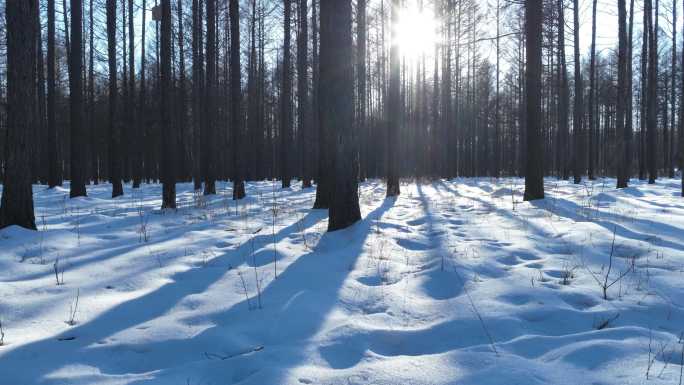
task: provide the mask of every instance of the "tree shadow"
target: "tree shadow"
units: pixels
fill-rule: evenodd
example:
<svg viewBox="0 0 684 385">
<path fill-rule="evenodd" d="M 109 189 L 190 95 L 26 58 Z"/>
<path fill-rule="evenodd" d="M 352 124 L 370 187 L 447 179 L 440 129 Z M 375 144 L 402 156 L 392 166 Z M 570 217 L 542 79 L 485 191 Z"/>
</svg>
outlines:
<svg viewBox="0 0 684 385">
<path fill-rule="evenodd" d="M 336 302 L 337 294 L 355 261 L 362 252 L 366 238 L 371 231 L 371 223 L 392 207 L 395 200 L 386 200 L 361 221 L 346 230 L 324 234 L 314 250 L 297 258 L 262 290 L 263 309 L 250 311 L 246 300 L 237 303 L 228 309 L 208 316 L 213 326 L 190 338 L 150 342 L 143 338 L 141 343 L 124 345 L 116 343 L 115 334 L 142 328 L 145 323 L 164 316 L 173 308 L 187 297 L 205 292 L 229 273 L 231 264 L 245 252 L 249 242 L 216 258 L 217 265 L 223 267 L 208 269 L 196 268 L 174 274 L 169 282 L 149 293 L 115 306 L 87 322 L 75 326 L 57 335 L 20 346 L 4 354 L 0 362 L 0 372 L 7 373 L 4 379 L 10 383 L 41 382 L 51 380 L 60 383 L 53 373 L 68 365 L 87 365 L 97 368 L 101 374 L 146 373 L 193 361 L 205 360 L 204 351 L 197 350 L 198 342 L 202 348 L 215 347 L 216 351 L 240 349 L 245 346 L 262 346 L 268 351 L 279 345 L 303 344 L 318 331 Z M 305 360 L 301 349 L 290 349 L 296 353 L 284 358 L 283 376 L 288 368 L 292 368 Z M 322 217 L 322 210 L 311 210 L 302 220 L 302 226 L 312 226 Z M 277 241 L 302 228 L 295 223 L 280 230 L 276 235 Z M 253 235 L 254 240 L 272 241 L 273 235 Z M 162 353 L 141 355 L 141 351 Z M 10 368 L 29 368 L 27 371 Z"/>
</svg>

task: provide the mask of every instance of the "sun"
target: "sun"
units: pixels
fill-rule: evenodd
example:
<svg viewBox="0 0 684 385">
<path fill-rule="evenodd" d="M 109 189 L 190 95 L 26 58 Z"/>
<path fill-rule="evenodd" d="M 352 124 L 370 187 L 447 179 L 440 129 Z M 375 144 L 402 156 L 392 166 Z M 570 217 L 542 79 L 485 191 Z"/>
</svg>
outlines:
<svg viewBox="0 0 684 385">
<path fill-rule="evenodd" d="M 401 55 L 409 59 L 416 59 L 433 51 L 436 40 L 437 30 L 437 23 L 431 10 L 424 7 L 422 11 L 414 4 L 401 9 L 398 16 L 398 22 L 396 28 L 396 43 L 398 44 Z"/>
</svg>

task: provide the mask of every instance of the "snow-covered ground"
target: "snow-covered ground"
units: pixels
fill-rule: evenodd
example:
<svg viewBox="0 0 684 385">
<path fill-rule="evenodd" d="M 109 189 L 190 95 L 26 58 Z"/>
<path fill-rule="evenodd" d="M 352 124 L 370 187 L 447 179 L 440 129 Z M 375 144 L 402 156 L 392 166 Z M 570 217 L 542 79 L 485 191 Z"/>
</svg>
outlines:
<svg viewBox="0 0 684 385">
<path fill-rule="evenodd" d="M 68 199 L 68 186 L 50 191 L 39 185 L 34 187 L 38 233 L 14 227 L 0 231 L 0 316 L 5 343 L 0 348 L 0 384 L 256 384 L 680 384 L 684 354 L 684 199 L 679 197 L 679 180 L 660 180 L 654 185 L 639 184 L 617 192 L 611 179 L 577 186 L 547 178 L 547 199 L 531 203 L 522 202 L 522 179 L 491 180 L 482 178 L 403 184 L 400 198 L 385 201 L 382 181 L 370 181 L 360 186 L 363 221 L 346 230 L 326 234 L 326 211 L 311 210 L 315 190 L 275 190 L 271 182 L 248 183 L 248 197 L 236 207 L 228 184 L 219 184 L 220 193 L 208 200 L 193 194 L 191 183 L 179 185 L 177 212 L 160 212 L 161 186 L 146 184 L 140 192 L 126 186 L 124 198 L 109 199 L 110 185 L 88 186 L 89 198 Z"/>
</svg>

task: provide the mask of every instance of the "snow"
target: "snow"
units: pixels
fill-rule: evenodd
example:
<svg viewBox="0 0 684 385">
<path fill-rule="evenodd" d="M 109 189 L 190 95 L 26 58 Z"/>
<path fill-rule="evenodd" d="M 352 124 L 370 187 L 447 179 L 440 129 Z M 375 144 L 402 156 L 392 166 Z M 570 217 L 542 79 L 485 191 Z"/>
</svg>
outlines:
<svg viewBox="0 0 684 385">
<path fill-rule="evenodd" d="M 229 184 L 219 183 L 219 194 L 208 199 L 194 194 L 190 183 L 178 185 L 179 210 L 160 212 L 161 185 L 144 185 L 140 191 L 125 187 L 125 197 L 110 199 L 110 185 L 88 186 L 88 198 L 68 199 L 68 186 L 51 190 L 34 185 L 38 233 L 12 227 L 0 231 L 0 315 L 5 342 L 0 348 L 0 384 L 645 384 L 679 384 L 682 366 L 684 319 L 684 207 L 678 180 L 660 179 L 654 186 L 639 182 L 622 191 L 614 190 L 615 180 L 603 179 L 578 185 L 547 178 L 545 201 L 522 202 L 523 180 L 479 178 L 403 184 L 400 198 L 385 201 L 382 181 L 369 181 L 359 186 L 363 220 L 348 229 L 326 234 L 327 218 L 324 210 L 312 210 L 314 189 L 276 189 L 271 182 L 247 183 L 248 197 L 235 206 Z M 54 261 L 63 283 L 56 285 Z M 602 296 L 609 266 L 607 298 Z"/>
</svg>

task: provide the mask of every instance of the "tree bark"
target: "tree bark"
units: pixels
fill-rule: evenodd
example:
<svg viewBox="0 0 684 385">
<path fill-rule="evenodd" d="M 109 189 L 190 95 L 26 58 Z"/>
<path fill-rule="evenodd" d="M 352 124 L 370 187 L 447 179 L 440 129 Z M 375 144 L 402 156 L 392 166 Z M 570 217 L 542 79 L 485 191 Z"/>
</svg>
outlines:
<svg viewBox="0 0 684 385">
<path fill-rule="evenodd" d="M 116 18 L 116 0 L 107 0 L 106 9 L 108 46 L 109 90 L 109 113 L 108 117 L 109 131 L 109 162 L 110 168 L 109 175 L 112 186 L 112 198 L 123 195 L 123 190 L 121 180 L 121 167 L 120 140 L 120 128 L 117 116 L 117 112 L 118 92 L 117 83 Z"/>
<path fill-rule="evenodd" d="M 578 0 L 574 0 L 573 14 L 574 16 L 574 95 L 573 122 L 573 136 L 574 140 L 573 159 L 573 174 L 574 184 L 580 184 L 584 168 L 583 160 L 585 154 L 584 143 L 583 120 L 583 91 L 581 69 L 579 41 L 579 31 L 580 27 L 579 20 L 579 7 Z"/>
<path fill-rule="evenodd" d="M 543 162 L 543 151 L 541 151 L 541 74 L 542 67 L 541 52 L 542 18 L 542 0 L 525 0 L 525 16 L 526 64 L 525 89 L 527 128 L 527 147 L 529 151 L 526 158 L 525 189 L 524 196 L 525 201 L 544 199 Z"/>
<path fill-rule="evenodd" d="M 83 111 L 83 98 L 82 75 L 83 71 L 81 58 L 82 50 L 82 0 L 71 0 L 71 43 L 69 59 L 70 106 L 71 128 L 71 155 L 70 172 L 71 176 L 70 193 L 71 198 L 87 195 L 85 184 L 83 150 L 84 152 Z"/>
<path fill-rule="evenodd" d="M 392 0 L 391 19 L 392 30 L 393 35 L 391 40 L 390 53 L 390 81 L 388 94 L 387 123 L 388 123 L 386 136 L 387 144 L 387 182 L 386 197 L 394 197 L 400 195 L 400 189 L 397 159 L 397 139 L 401 131 L 400 106 L 401 101 L 400 90 L 400 68 L 399 45 L 395 35 L 397 26 L 399 19 L 400 4 L 399 0 Z"/>
<path fill-rule="evenodd" d="M 346 228 L 361 219 L 358 195 L 358 167 L 356 142 L 353 137 L 353 99 L 354 89 L 353 74 L 351 16 L 352 12 L 351 0 L 337 0 L 335 1 L 322 1 L 320 6 L 321 22 L 320 82 L 326 85 L 320 92 L 320 122 L 333 137 L 335 144 L 333 151 L 333 169 L 334 177 L 329 216 L 328 232 Z"/>
<path fill-rule="evenodd" d="M 59 163 L 59 141 L 57 133 L 56 121 L 55 90 L 56 85 L 55 74 L 55 35 L 56 31 L 55 24 L 55 0 L 48 0 L 47 8 L 48 22 L 47 61 L 47 116 L 48 152 L 48 186 L 51 188 L 62 185 L 62 181 Z"/>
<path fill-rule="evenodd" d="M 626 19 L 626 4 L 625 0 L 618 0 L 618 75 L 616 109 L 616 132 L 618 136 L 618 160 L 622 154 L 622 161 L 619 161 L 618 168 L 617 188 L 626 188 L 628 185 L 629 174 L 624 161 L 628 151 L 627 147 L 629 132 L 625 124 L 625 119 L 626 111 L 625 106 L 627 94 L 626 85 L 627 81 L 626 77 L 627 73 L 627 42 Z"/>
<path fill-rule="evenodd" d="M 33 22 L 38 5 L 38 0 L 23 0 L 21 1 L 7 1 L 5 10 L 7 47 L 7 128 L 5 152 L 5 170 L 2 197 L 0 201 L 0 228 L 16 225 L 29 229 L 36 229 L 32 193 L 31 174 L 27 170 L 29 164 L 31 133 L 37 123 L 35 116 L 35 89 L 36 33 Z"/>
<path fill-rule="evenodd" d="M 161 165 L 163 190 L 162 209 L 176 209 L 176 181 L 174 152 L 177 147 L 176 138 L 176 134 L 171 119 L 172 84 L 171 71 L 171 11 L 170 0 L 161 0 L 161 14 L 160 38 L 161 42 L 160 53 L 160 80 L 161 94 L 160 115 L 161 127 L 163 131 L 162 136 L 162 146 L 161 150 L 162 156 Z"/>
<path fill-rule="evenodd" d="M 291 55 L 290 50 L 291 32 L 291 0 L 283 0 L 284 12 L 284 37 L 281 94 L 281 114 L 280 137 L 280 175 L 282 183 L 282 188 L 289 188 L 291 176 L 290 151 L 292 151 L 292 128 L 291 67 Z"/>
<path fill-rule="evenodd" d="M 242 112 L 241 83 L 240 44 L 239 5 L 239 0 L 230 0 L 229 6 L 230 22 L 230 36 L 231 40 L 230 51 L 230 86 L 231 90 L 230 101 L 231 108 L 230 115 L 232 138 L 233 174 L 233 199 L 237 200 L 245 197 L 245 189 L 243 171 L 243 153 L 241 149 L 243 145 L 242 140 L 243 123 Z"/>
<path fill-rule="evenodd" d="M 299 0 L 298 12 L 299 20 L 299 28 L 297 38 L 297 67 L 298 121 L 298 128 L 300 140 L 300 152 L 302 179 L 302 187 L 307 188 L 311 187 L 311 161 L 309 155 L 311 148 L 309 134 L 309 106 L 308 57 L 308 15 L 307 0 Z"/>
</svg>

